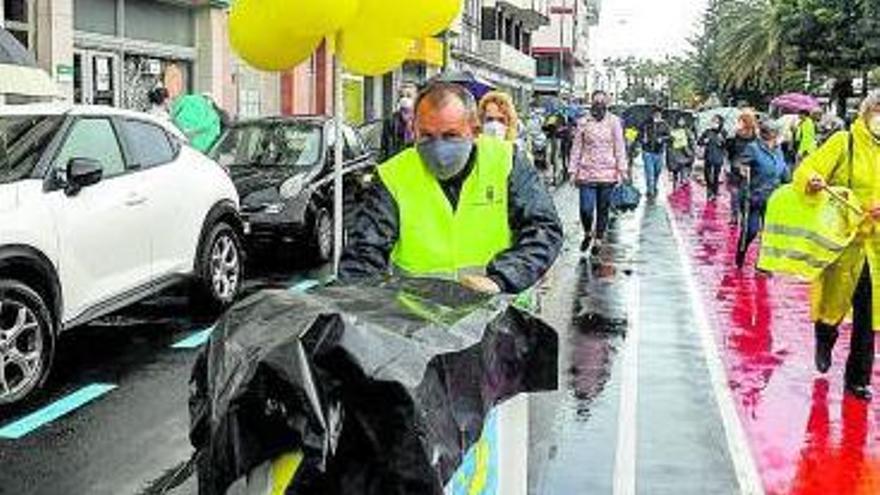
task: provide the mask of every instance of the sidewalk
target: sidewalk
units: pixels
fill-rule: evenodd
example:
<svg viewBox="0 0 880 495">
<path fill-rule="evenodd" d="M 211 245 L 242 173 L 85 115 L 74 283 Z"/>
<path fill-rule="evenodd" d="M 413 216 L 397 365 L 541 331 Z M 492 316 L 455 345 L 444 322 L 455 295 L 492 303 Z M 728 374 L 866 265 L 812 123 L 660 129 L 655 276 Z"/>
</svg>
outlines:
<svg viewBox="0 0 880 495">
<path fill-rule="evenodd" d="M 770 279 L 754 274 L 753 262 L 741 273 L 733 264 L 737 240 L 735 231 L 727 225 L 730 210 L 725 196 L 713 204 L 707 204 L 702 186 L 695 184 L 670 196 L 670 204 L 693 264 L 695 273 L 721 352 L 738 411 L 765 488 L 768 494 L 832 494 L 839 495 L 880 493 L 880 400 L 867 405 L 843 395 L 843 369 L 848 350 L 848 332 L 838 341 L 832 370 L 824 377 L 815 371 L 813 363 L 814 344 L 809 314 L 808 287 L 780 276 Z M 878 383 L 879 370 L 875 368 L 874 384 Z"/>
<path fill-rule="evenodd" d="M 543 314 L 560 332 L 560 391 L 531 396 L 530 493 L 538 495 L 575 494 L 718 494 L 737 493 L 738 483 L 700 338 L 678 251 L 664 204 L 647 205 L 638 212 L 620 217 L 610 233 L 608 243 L 599 256 L 586 261 L 577 250 L 580 240 L 576 192 L 571 187 L 558 192 L 557 203 L 566 228 L 566 248 L 551 277 L 552 285 Z"/>
</svg>

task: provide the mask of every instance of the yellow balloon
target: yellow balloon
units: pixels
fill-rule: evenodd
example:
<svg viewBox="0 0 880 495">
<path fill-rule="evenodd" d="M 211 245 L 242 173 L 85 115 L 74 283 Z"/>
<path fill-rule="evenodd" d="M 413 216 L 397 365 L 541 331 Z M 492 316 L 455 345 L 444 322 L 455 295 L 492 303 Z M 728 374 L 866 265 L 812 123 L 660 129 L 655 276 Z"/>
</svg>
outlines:
<svg viewBox="0 0 880 495">
<path fill-rule="evenodd" d="M 462 3 L 460 0 L 361 0 L 361 5 L 355 22 L 361 25 L 366 25 L 375 30 L 381 31 L 387 35 L 394 35 L 410 38 L 419 38 L 436 35 L 449 28 L 460 11 Z"/>
<path fill-rule="evenodd" d="M 282 71 L 292 68 L 309 58 L 322 39 L 322 35 L 295 37 L 273 20 L 274 15 L 271 10 L 265 8 L 265 4 L 259 0 L 239 0 L 234 5 L 230 13 L 229 26 L 231 44 L 236 53 L 250 65 L 263 71 Z"/>
<path fill-rule="evenodd" d="M 384 74 L 394 69 L 403 63 L 413 43 L 410 39 L 390 36 L 372 29 L 357 28 L 344 30 L 341 37 L 340 56 L 346 68 L 350 71 L 361 75 L 376 76 Z"/>
<path fill-rule="evenodd" d="M 361 0 L 263 0 L 261 8 L 272 11 L 272 17 L 292 35 L 298 37 L 310 37 L 316 35 L 330 35 L 350 24 L 354 19 L 360 6 Z"/>
</svg>

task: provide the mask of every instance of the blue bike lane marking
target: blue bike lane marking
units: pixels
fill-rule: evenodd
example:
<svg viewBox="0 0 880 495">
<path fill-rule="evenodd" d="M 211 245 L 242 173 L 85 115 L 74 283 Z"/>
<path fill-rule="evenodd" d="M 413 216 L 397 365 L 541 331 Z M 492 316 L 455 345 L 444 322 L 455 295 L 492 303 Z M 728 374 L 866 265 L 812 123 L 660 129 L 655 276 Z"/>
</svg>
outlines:
<svg viewBox="0 0 880 495">
<path fill-rule="evenodd" d="M 95 383 L 86 386 L 26 416 L 0 428 L 0 439 L 18 439 L 47 424 L 95 400 L 117 387 L 112 384 Z"/>
</svg>

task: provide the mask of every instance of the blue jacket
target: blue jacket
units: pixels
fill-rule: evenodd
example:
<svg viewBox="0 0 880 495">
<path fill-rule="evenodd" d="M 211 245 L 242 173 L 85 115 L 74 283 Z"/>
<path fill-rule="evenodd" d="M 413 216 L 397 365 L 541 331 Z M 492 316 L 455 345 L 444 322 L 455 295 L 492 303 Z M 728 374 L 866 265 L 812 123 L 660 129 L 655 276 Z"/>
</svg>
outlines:
<svg viewBox="0 0 880 495">
<path fill-rule="evenodd" d="M 769 148 L 763 140 L 757 140 L 748 144 L 741 155 L 741 163 L 749 167 L 751 171 L 751 178 L 749 190 L 749 196 L 753 204 L 766 202 L 772 194 L 780 185 L 791 181 L 791 174 L 782 150 L 779 146 L 773 149 Z"/>
</svg>

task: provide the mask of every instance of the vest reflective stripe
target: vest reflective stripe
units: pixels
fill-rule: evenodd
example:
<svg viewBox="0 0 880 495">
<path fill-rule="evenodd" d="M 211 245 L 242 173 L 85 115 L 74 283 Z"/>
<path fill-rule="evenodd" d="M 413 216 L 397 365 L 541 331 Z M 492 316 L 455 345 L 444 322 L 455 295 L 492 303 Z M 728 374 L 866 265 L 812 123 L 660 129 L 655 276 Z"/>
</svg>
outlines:
<svg viewBox="0 0 880 495">
<path fill-rule="evenodd" d="M 768 271 L 786 273 L 808 280 L 815 280 L 826 269 L 838 259 L 855 238 L 859 220 L 846 206 L 824 194 L 809 198 L 794 190 L 792 186 L 784 186 L 774 193 L 769 202 L 762 235 L 759 268 Z"/>
<path fill-rule="evenodd" d="M 378 174 L 397 204 L 399 216 L 399 235 L 391 255 L 392 264 L 401 272 L 414 276 L 456 279 L 462 270 L 482 271 L 496 255 L 512 246 L 512 236 L 508 216 L 508 180 L 513 164 L 513 147 L 511 143 L 488 137 L 481 137 L 476 142 L 476 160 L 473 170 L 462 186 L 458 206 L 454 211 L 437 179 L 429 171 L 414 148 L 405 151 L 379 167 Z"/>
<path fill-rule="evenodd" d="M 775 234 L 792 237 L 800 237 L 810 241 L 818 245 L 824 249 L 832 251 L 841 251 L 847 247 L 814 231 L 798 227 L 794 227 L 785 225 L 774 225 L 765 225 L 764 231 L 765 235 L 769 234 L 771 235 Z"/>
</svg>

